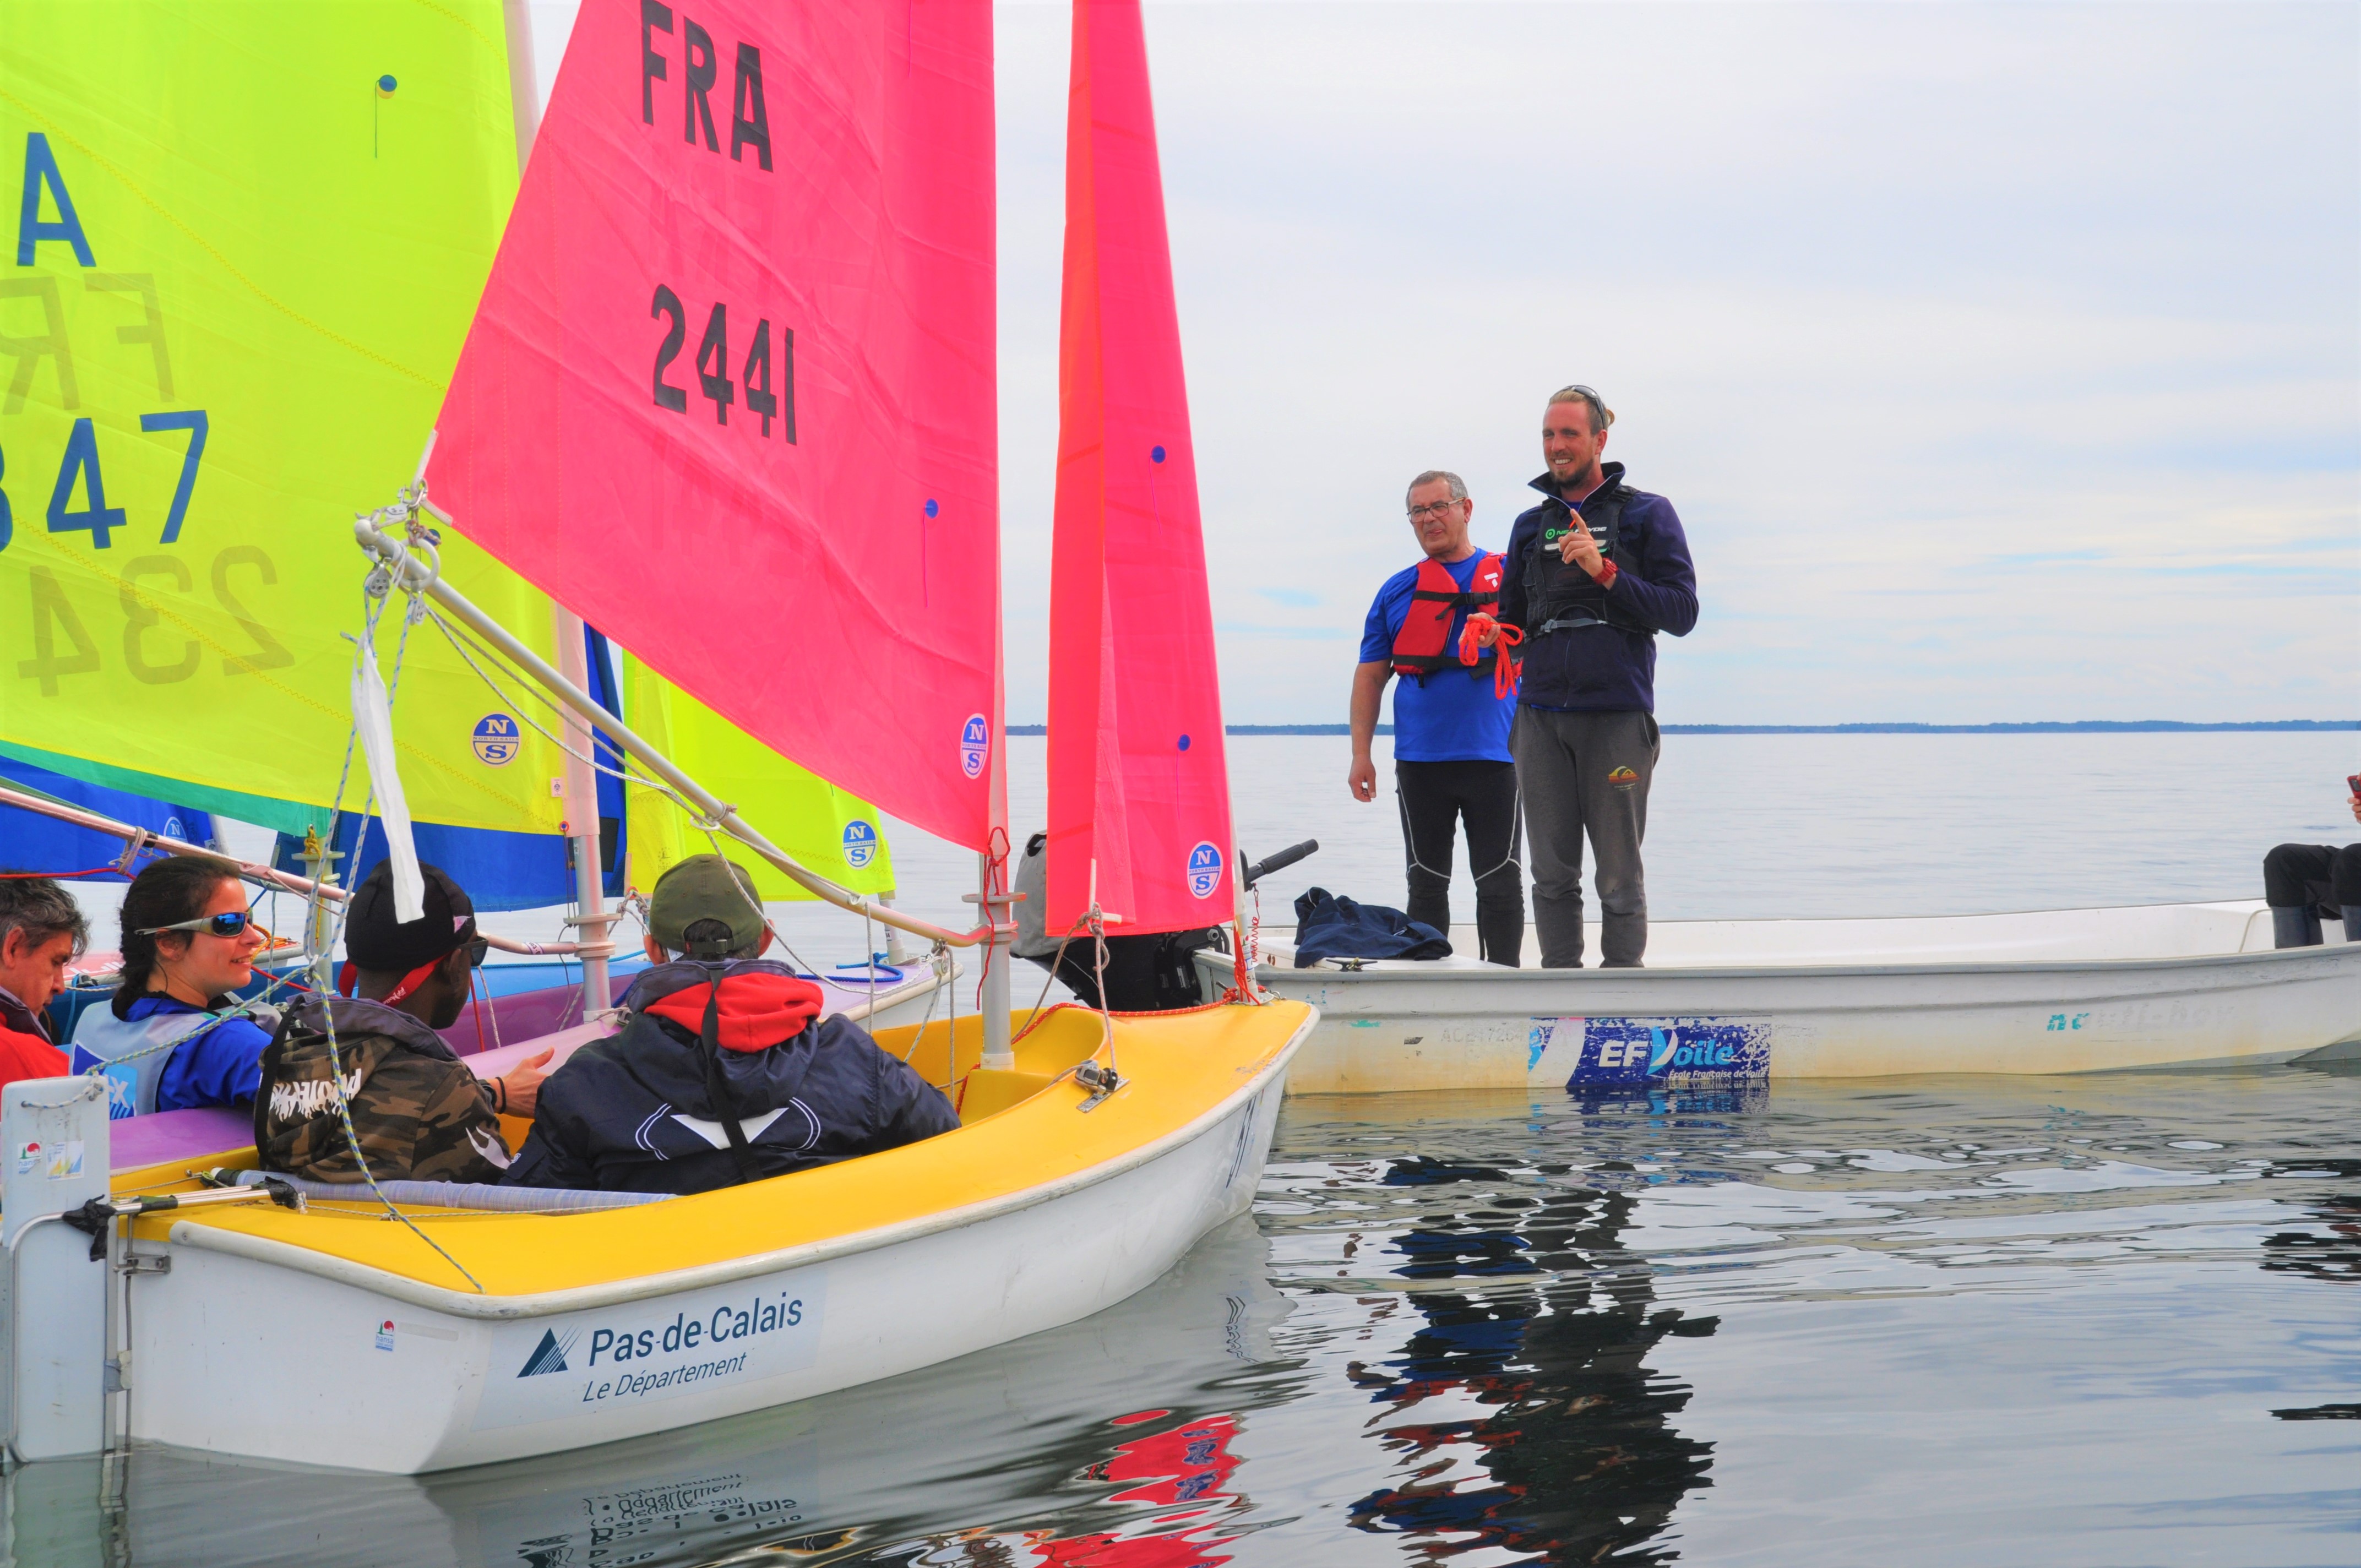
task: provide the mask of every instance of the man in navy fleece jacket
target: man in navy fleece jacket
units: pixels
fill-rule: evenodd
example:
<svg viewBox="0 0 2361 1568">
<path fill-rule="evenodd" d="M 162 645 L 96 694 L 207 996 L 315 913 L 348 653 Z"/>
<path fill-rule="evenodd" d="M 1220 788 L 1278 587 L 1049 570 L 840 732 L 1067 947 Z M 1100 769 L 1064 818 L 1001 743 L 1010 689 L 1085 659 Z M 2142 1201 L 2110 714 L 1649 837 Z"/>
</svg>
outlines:
<svg viewBox="0 0 2361 1568">
<path fill-rule="evenodd" d="M 1648 792 L 1660 747 L 1653 689 L 1656 633 L 1687 634 L 1698 613 L 1694 571 L 1682 525 L 1668 499 L 1625 486 L 1622 466 L 1600 461 L 1614 415 L 1591 389 L 1572 385 L 1554 394 L 1545 411 L 1543 444 L 1549 471 L 1532 484 L 1546 499 L 1516 519 L 1507 549 L 1499 619 L 1524 633 L 1521 693 L 1510 744 L 1523 800 L 1534 890 L 1534 921 L 1544 968 L 1580 968 L 1585 945 L 1581 878 L 1585 833 L 1596 855 L 1604 967 L 1639 967 L 1647 939 L 1642 849 Z"/>
</svg>

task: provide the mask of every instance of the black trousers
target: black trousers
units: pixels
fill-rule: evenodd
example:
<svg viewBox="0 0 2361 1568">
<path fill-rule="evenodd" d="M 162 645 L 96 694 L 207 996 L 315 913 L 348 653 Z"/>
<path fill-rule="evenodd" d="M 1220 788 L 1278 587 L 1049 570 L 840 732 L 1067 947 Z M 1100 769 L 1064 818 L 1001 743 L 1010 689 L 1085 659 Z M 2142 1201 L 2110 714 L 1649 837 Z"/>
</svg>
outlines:
<svg viewBox="0 0 2361 1568">
<path fill-rule="evenodd" d="M 2312 907 L 2328 919 L 2338 918 L 2344 906 L 2361 907 L 2361 843 L 2338 848 L 2290 843 L 2277 846 L 2265 857 L 2264 871 L 2267 904 L 2275 907 Z"/>
<path fill-rule="evenodd" d="M 1464 822 L 1476 888 L 1480 958 L 1508 967 L 1520 966 L 1525 922 L 1517 773 L 1513 762 L 1476 761 L 1396 762 L 1397 790 L 1405 841 L 1408 890 L 1406 912 L 1411 918 L 1448 934 L 1455 828 Z"/>
</svg>

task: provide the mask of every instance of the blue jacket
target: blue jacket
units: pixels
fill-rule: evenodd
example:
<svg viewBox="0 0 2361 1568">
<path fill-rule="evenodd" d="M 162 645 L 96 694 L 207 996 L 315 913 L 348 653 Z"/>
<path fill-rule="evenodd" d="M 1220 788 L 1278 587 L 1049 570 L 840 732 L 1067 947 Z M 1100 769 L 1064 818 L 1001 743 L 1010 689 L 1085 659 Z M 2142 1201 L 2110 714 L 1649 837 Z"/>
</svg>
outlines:
<svg viewBox="0 0 2361 1568">
<path fill-rule="evenodd" d="M 1450 956 L 1452 950 L 1446 936 L 1395 909 L 1361 904 L 1314 886 L 1294 901 L 1298 921 L 1295 967 L 1302 970 L 1330 958 L 1433 959 Z"/>
<path fill-rule="evenodd" d="M 1525 706 L 1557 711 L 1653 711 L 1654 638 L 1645 633 L 1601 624 L 1559 630 L 1528 641 L 1519 651 L 1523 658 L 1521 700 Z M 1630 566 L 1620 571 L 1608 597 L 1625 616 L 1657 630 L 1682 637 L 1694 628 L 1698 611 L 1694 569 L 1682 525 L 1670 501 L 1660 496 L 1634 490 L 1623 505 L 1623 525 L 1631 541 Z M 1529 632 L 1524 569 L 1546 525 L 1565 519 L 1568 509 L 1547 474 L 1531 482 L 1547 499 L 1518 517 L 1510 535 L 1501 595 L 1500 620 Z M 1621 481 L 1622 464 L 1602 465 L 1603 481 L 1583 507 L 1586 515 Z"/>
</svg>

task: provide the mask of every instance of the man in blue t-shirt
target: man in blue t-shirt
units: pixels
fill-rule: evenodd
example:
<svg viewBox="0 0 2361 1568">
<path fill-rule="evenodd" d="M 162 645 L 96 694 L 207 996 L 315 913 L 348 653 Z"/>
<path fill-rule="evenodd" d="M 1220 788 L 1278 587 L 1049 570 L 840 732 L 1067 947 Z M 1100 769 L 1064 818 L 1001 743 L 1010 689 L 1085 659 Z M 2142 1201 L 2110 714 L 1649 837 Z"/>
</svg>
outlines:
<svg viewBox="0 0 2361 1568">
<path fill-rule="evenodd" d="M 1458 475 L 1433 469 L 1418 476 L 1408 490 L 1409 516 L 1425 559 L 1386 581 L 1368 611 L 1351 698 L 1352 763 L 1347 781 L 1356 800 L 1371 801 L 1377 790 L 1371 744 L 1387 680 L 1401 674 L 1394 702 L 1396 784 L 1409 872 L 1407 912 L 1413 919 L 1447 932 L 1455 827 L 1464 823 L 1476 884 L 1480 957 L 1514 968 L 1521 963 L 1524 922 L 1518 785 L 1509 739 L 1517 705 L 1513 682 L 1501 691 L 1487 622 L 1479 620 L 1473 664 L 1461 652 L 1470 613 L 1496 614 L 1502 566 L 1500 556 L 1477 550 L 1468 539 L 1472 503 Z"/>
</svg>

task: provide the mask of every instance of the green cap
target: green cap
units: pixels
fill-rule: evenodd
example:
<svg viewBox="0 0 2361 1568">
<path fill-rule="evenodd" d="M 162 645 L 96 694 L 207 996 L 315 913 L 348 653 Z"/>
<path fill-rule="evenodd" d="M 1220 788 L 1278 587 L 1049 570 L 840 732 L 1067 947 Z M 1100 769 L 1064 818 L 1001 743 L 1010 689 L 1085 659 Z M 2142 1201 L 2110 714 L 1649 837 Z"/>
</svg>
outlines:
<svg viewBox="0 0 2361 1568">
<path fill-rule="evenodd" d="M 717 959 L 759 943 L 765 928 L 752 875 L 743 868 L 713 852 L 693 856 L 674 865 L 660 877 L 649 899 L 649 933 L 664 948 L 694 958 Z M 727 924 L 731 936 L 726 944 L 709 941 L 689 944 L 684 934 L 689 926 L 708 918 Z"/>
</svg>

